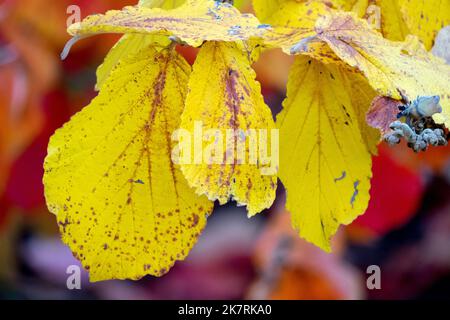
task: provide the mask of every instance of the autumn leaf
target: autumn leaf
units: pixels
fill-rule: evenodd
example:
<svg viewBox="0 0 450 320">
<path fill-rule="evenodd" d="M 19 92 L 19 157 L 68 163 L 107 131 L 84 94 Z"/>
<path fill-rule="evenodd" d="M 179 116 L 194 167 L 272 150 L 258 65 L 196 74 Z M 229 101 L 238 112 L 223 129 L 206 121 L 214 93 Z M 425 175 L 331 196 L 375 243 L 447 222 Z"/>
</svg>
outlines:
<svg viewBox="0 0 450 320">
<path fill-rule="evenodd" d="M 348 224 L 365 211 L 368 205 L 371 173 L 371 151 L 378 143 L 378 137 L 368 138 L 370 129 L 363 121 L 365 112 L 373 96 L 368 94 L 367 101 L 362 101 L 363 96 L 355 97 L 352 88 L 356 86 L 353 81 L 364 81 L 345 69 L 345 65 L 341 66 L 334 64 L 326 65 L 304 56 L 298 56 L 289 76 L 287 97 L 283 104 L 283 111 L 277 116 L 277 125 L 280 129 L 280 165 L 279 176 L 286 189 L 287 195 L 286 207 L 291 212 L 293 227 L 299 231 L 301 237 L 327 251 L 331 251 L 330 237 L 335 234 L 340 224 Z"/>
<path fill-rule="evenodd" d="M 369 112 L 371 104 L 376 98 L 377 94 L 373 89 L 368 82 L 359 72 L 352 70 L 346 66 L 345 67 L 340 64 L 340 68 L 345 75 L 345 79 L 348 81 L 345 85 L 348 91 L 347 92 L 352 101 L 352 105 L 355 106 L 354 111 L 355 111 L 362 137 L 368 150 L 372 155 L 376 155 L 379 152 L 377 147 L 381 140 L 380 131 L 376 129 L 367 122 L 367 113 Z"/>
<path fill-rule="evenodd" d="M 180 6 L 186 2 L 186 0 L 172 0 L 168 1 L 164 0 L 140 0 L 139 3 L 140 6 L 150 8 L 151 8 L 174 9 Z"/>
<path fill-rule="evenodd" d="M 170 134 L 179 126 L 179 116 L 183 109 L 190 69 L 186 61 L 171 48 L 158 52 L 149 46 L 134 56 L 126 57 L 116 66 L 97 97 L 51 138 L 46 159 L 44 180 L 47 205 L 57 217 L 63 240 L 90 272 L 91 281 L 99 281 L 109 279 L 138 279 L 148 274 L 160 276 L 166 273 L 176 261 L 185 258 L 205 225 L 207 215 L 212 211 L 212 204 L 204 197 L 199 197 L 189 187 L 179 168 L 172 163 Z"/>
<path fill-rule="evenodd" d="M 96 89 L 100 90 L 102 86 L 115 66 L 120 62 L 120 60 L 128 56 L 136 54 L 141 50 L 152 44 L 158 45 L 162 47 L 169 45 L 171 41 L 166 37 L 143 34 L 125 34 L 108 53 L 103 62 L 97 69 L 96 76 L 97 74 L 97 80 Z M 147 8 L 152 8 L 173 9 L 182 5 L 186 0 L 162 1 L 164 0 L 141 0 L 138 5 Z"/>
<path fill-rule="evenodd" d="M 251 14 L 242 14 L 234 7 L 226 3 L 222 3 L 211 0 L 188 0 L 185 4 L 172 10 L 166 10 L 158 8 L 132 7 L 125 7 L 120 11 L 116 10 L 108 11 L 105 15 L 100 14 L 89 16 L 80 23 L 72 24 L 67 31 L 77 38 L 103 33 L 132 33 L 155 34 L 174 36 L 190 45 L 195 47 L 199 46 L 205 41 L 210 40 L 233 41 L 244 40 L 258 36 L 264 32 L 266 28 Z M 73 44 L 73 40 L 69 45 Z"/>
<path fill-rule="evenodd" d="M 450 24 L 450 2 L 445 0 L 378 0 L 374 1 L 362 0 L 354 0 L 348 2 L 346 9 L 356 11 L 360 17 L 372 19 L 372 22 L 379 18 L 380 30 L 386 39 L 397 41 L 404 41 L 408 35 L 414 35 L 418 36 L 428 50 L 432 47 L 436 36 L 440 29 Z"/>
<path fill-rule="evenodd" d="M 279 7 L 289 1 L 290 0 L 253 0 L 252 5 L 256 15 L 260 21 L 264 22 L 268 22 L 273 14 L 274 12 L 278 11 Z"/>
<path fill-rule="evenodd" d="M 378 96 L 369 116 L 375 117 L 371 124 L 386 131 L 399 99 L 413 100 L 420 96 L 440 96 L 443 112 L 434 116 L 435 122 L 450 125 L 450 67 L 427 51 L 430 46 L 428 39 L 446 19 L 446 14 L 436 14 L 420 0 L 396 0 L 392 5 L 385 1 L 341 0 L 253 0 L 259 20 L 251 14 L 242 14 L 230 4 L 212 0 L 141 0 L 138 5 L 91 16 L 68 28 L 73 37 L 63 52 L 63 57 L 78 39 L 102 33 L 124 33 L 97 71 L 98 97 L 51 138 L 45 165 L 46 200 L 51 211 L 56 214 L 64 240 L 91 273 L 92 281 L 111 279 L 138 279 L 148 274 L 160 276 L 166 273 L 176 261 L 185 258 L 205 225 L 215 200 L 222 204 L 232 200 L 247 207 L 250 217 L 273 205 L 277 186 L 278 156 L 278 132 L 281 136 L 279 176 L 287 190 L 287 209 L 291 212 L 292 224 L 302 237 L 326 251 L 331 251 L 330 239 L 341 225 L 347 225 L 367 209 L 369 198 L 372 158 L 381 135 L 366 123 L 366 113 L 371 101 Z M 296 58 L 289 77 L 287 97 L 275 124 L 251 65 L 265 47 L 279 48 Z M 200 48 L 192 73 L 189 64 L 173 49 L 177 43 Z M 392 39 L 398 36 L 405 42 L 396 42 L 384 38 L 368 15 L 377 3 L 383 15 L 381 31 Z M 429 28 L 415 29 L 409 24 L 417 25 L 418 16 L 425 20 L 435 17 Z M 416 37 L 410 36 L 410 32 L 420 36 L 426 47 Z M 392 109 L 384 113 L 389 102 Z M 343 9 L 355 12 L 337 12 Z M 408 7 L 420 3 L 424 6 Z"/>
<path fill-rule="evenodd" d="M 262 22 L 270 24 L 275 27 L 304 28 L 313 29 L 317 18 L 322 15 L 331 12 L 332 7 L 329 1 L 308 1 L 286 0 L 253 0 L 253 5 L 257 18 Z"/>
<path fill-rule="evenodd" d="M 384 39 L 379 33 L 375 31 L 364 21 L 349 13 L 338 13 L 319 19 L 316 26 L 317 38 L 323 41 L 345 62 L 361 71 L 375 90 L 381 95 L 400 100 L 405 95 L 411 102 L 420 96 L 429 96 L 440 95 L 443 113 L 433 115 L 434 120 L 438 123 L 445 123 L 446 127 L 450 127 L 450 77 L 450 67 L 442 60 L 427 52 L 423 46 L 413 37 L 408 37 L 405 42 L 395 42 Z"/>
<path fill-rule="evenodd" d="M 210 200 L 218 200 L 222 204 L 228 202 L 230 198 L 240 205 L 246 205 L 250 216 L 270 207 L 274 201 L 277 184 L 276 170 L 266 175 L 263 171 L 268 164 L 260 162 L 256 163 L 250 160 L 250 141 L 257 136 L 243 135 L 252 129 L 261 138 L 260 130 L 267 131 L 267 140 L 271 137 L 271 131 L 275 126 L 270 109 L 265 105 L 259 84 L 255 79 L 255 74 L 251 67 L 246 53 L 241 50 L 237 44 L 218 42 L 208 42 L 201 49 L 194 65 L 193 70 L 189 83 L 189 93 L 187 97 L 185 110 L 182 116 L 181 128 L 193 133 L 197 123 L 201 124 L 204 132 L 213 132 L 199 145 L 196 149 L 205 150 L 212 146 L 214 152 L 205 153 L 194 163 L 184 163 L 181 167 L 184 174 L 191 186 L 195 188 L 198 194 L 206 194 Z M 240 156 L 241 151 L 245 151 L 245 158 Z M 244 146 L 239 151 L 238 145 Z M 272 150 L 271 143 L 268 152 Z"/>
<path fill-rule="evenodd" d="M 305 23 L 314 26 L 315 20 L 319 15 L 325 12 L 330 12 L 330 9 L 337 10 L 351 10 L 356 4 L 356 2 L 366 2 L 368 1 L 352 0 L 253 0 L 252 3 L 256 15 L 260 21 L 267 23 L 272 23 L 278 26 L 287 26 L 294 27 L 305 26 Z"/>
<path fill-rule="evenodd" d="M 306 44 L 314 49 L 308 50 L 314 52 L 311 56 L 324 62 L 331 63 L 340 63 L 340 59 L 332 52 L 330 48 L 322 43 L 308 43 L 308 41 L 316 35 L 315 26 L 318 18 L 332 13 L 334 7 L 340 7 L 341 4 L 328 1 L 307 1 L 285 0 L 272 1 L 264 0 L 253 0 L 253 5 L 257 16 L 259 20 L 272 26 L 261 35 L 262 40 L 261 43 L 264 47 L 271 48 L 281 48 L 286 54 L 293 55 L 306 49 Z M 301 52 L 305 54 L 309 54 L 309 52 Z"/>
<path fill-rule="evenodd" d="M 290 35 L 278 38 L 273 37 L 273 32 L 269 31 L 263 37 L 265 42 L 272 46 L 280 46 L 284 52 L 292 54 L 305 54 L 324 62 L 336 62 L 336 56 L 363 73 L 373 88 L 381 95 L 400 100 L 405 97 L 412 101 L 421 96 L 440 96 L 443 113 L 432 116 L 436 123 L 450 126 L 450 76 L 450 66 L 446 65 L 444 61 L 427 52 L 425 48 L 415 37 L 408 36 L 404 42 L 396 42 L 385 39 L 364 20 L 357 18 L 353 13 L 335 12 L 318 18 L 314 34 L 304 28 L 292 29 Z"/>
<path fill-rule="evenodd" d="M 122 37 L 108 53 L 103 62 L 97 69 L 96 73 L 97 77 L 96 90 L 100 90 L 114 69 L 121 60 L 129 56 L 134 55 L 143 49 L 146 48 L 155 43 L 155 40 L 153 36 L 144 35 L 136 34 L 126 34 L 122 36 Z M 166 46 L 171 42 L 167 40 Z"/>
</svg>

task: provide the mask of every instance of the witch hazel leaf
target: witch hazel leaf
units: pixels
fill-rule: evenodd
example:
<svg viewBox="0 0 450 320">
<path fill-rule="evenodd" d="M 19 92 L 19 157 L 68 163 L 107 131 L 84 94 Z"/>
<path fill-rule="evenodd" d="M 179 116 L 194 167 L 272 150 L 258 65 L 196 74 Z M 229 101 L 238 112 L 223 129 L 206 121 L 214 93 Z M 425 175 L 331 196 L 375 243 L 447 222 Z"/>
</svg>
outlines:
<svg viewBox="0 0 450 320">
<path fill-rule="evenodd" d="M 270 0 L 253 0 L 253 5 L 257 17 L 261 22 L 270 24 L 275 27 L 304 28 L 314 29 L 317 18 L 332 11 L 332 5 L 327 1 L 308 1 L 286 0 L 280 0 L 276 1 Z"/>
<path fill-rule="evenodd" d="M 143 34 L 125 34 L 108 53 L 103 62 L 97 69 L 96 73 L 97 77 L 96 90 L 100 90 L 103 84 L 109 76 L 111 72 L 120 61 L 128 56 L 137 54 L 141 50 L 152 44 L 158 47 L 167 47 L 171 42 L 167 37 L 163 36 Z M 158 0 L 141 0 L 137 6 L 148 8 L 152 8 L 173 9 L 183 4 L 185 0 L 168 1 Z"/>
<path fill-rule="evenodd" d="M 283 104 L 283 111 L 277 116 L 277 125 L 280 130 L 280 138 L 282 142 L 280 149 L 280 165 L 279 176 L 286 189 L 287 195 L 286 207 L 291 213 L 293 227 L 299 231 L 301 237 L 327 251 L 331 251 L 330 237 L 335 234 L 341 224 L 348 224 L 365 211 L 368 205 L 371 173 L 371 153 L 363 134 L 365 128 L 361 126 L 360 114 L 365 112 L 361 105 L 355 105 L 356 100 L 351 96 L 351 79 L 353 75 L 338 65 L 333 64 L 327 65 L 304 56 L 298 56 L 294 64 L 289 77 L 287 97 Z M 378 139 L 371 141 L 374 145 L 378 144 Z"/>
<path fill-rule="evenodd" d="M 371 22 L 383 35 L 387 39 L 395 41 L 404 41 L 408 35 L 414 35 L 418 37 L 428 50 L 433 46 L 434 40 L 439 30 L 450 23 L 450 2 L 441 0 L 380 0 L 374 1 L 360 0 L 347 1 L 347 3 L 342 9 L 355 12 L 358 16 Z"/>
<path fill-rule="evenodd" d="M 138 279 L 146 275 L 161 276 L 169 270 L 176 260 L 183 260 L 193 246 L 206 223 L 206 219 L 212 209 L 212 203 L 205 197 L 200 197 L 189 187 L 178 166 L 174 165 L 171 160 L 172 143 L 169 137 L 179 125 L 179 116 L 183 109 L 190 69 L 186 61 L 171 48 L 158 52 L 149 46 L 137 54 L 123 59 L 114 69 L 97 97 L 86 107 L 55 133 L 50 142 L 46 159 L 44 179 L 46 201 L 49 208 L 57 217 L 63 240 L 89 271 L 92 282 L 111 279 Z"/>
<path fill-rule="evenodd" d="M 189 84 L 189 91 L 181 123 L 183 136 L 194 136 L 193 147 L 181 147 L 182 161 L 181 168 L 190 185 L 200 194 L 206 194 L 210 200 L 218 200 L 222 205 L 232 199 L 240 205 L 246 205 L 250 217 L 270 207 L 275 199 L 275 192 L 277 187 L 278 147 L 277 133 L 271 111 L 264 102 L 259 83 L 255 80 L 256 76 L 250 65 L 247 55 L 237 44 L 221 42 L 207 42 L 201 49 L 194 65 Z"/>
<path fill-rule="evenodd" d="M 355 12 L 358 16 L 371 22 L 383 35 L 387 39 L 395 41 L 404 41 L 408 35 L 414 35 L 418 37 L 428 50 L 433 46 L 434 40 L 440 29 L 450 24 L 450 1 L 436 0 L 380 0 L 374 1 L 360 0 L 347 1 L 347 3 L 342 9 Z"/>
<path fill-rule="evenodd" d="M 407 29 L 405 36 L 412 34 L 418 36 L 428 50 L 432 48 L 436 36 L 442 28 L 450 24 L 450 1 L 446 0 L 398 0 L 398 7 L 403 21 L 402 22 Z M 398 15 L 393 10 L 390 12 L 383 10 L 384 15 Z M 383 0 L 382 3 L 391 3 L 391 0 Z M 392 37 L 389 33 L 387 38 L 391 39 Z M 397 40 L 402 40 L 405 38 L 403 37 Z M 390 31 L 395 33 L 395 29 Z"/>
<path fill-rule="evenodd" d="M 439 96 L 444 112 L 433 115 L 434 121 L 439 124 L 445 124 L 448 128 L 450 124 L 450 67 L 442 60 L 430 54 L 415 36 L 407 36 L 405 42 L 394 42 L 385 39 L 364 20 L 358 18 L 352 13 L 336 12 L 318 19 L 314 34 L 302 28 L 292 32 L 289 37 L 283 38 L 281 42 L 272 37 L 273 31 L 267 32 L 264 36 L 264 41 L 273 46 L 280 46 L 287 54 L 304 54 L 326 63 L 339 63 L 338 59 L 345 61 L 349 66 L 361 71 L 368 80 L 371 86 L 382 96 L 386 96 L 401 101 L 405 96 L 410 102 L 421 96 Z"/>
<path fill-rule="evenodd" d="M 273 14 L 279 10 L 280 6 L 284 4 L 290 0 L 252 0 L 252 5 L 255 13 L 257 17 L 261 22 L 265 22 L 265 23 L 269 22 L 270 18 Z"/>
<path fill-rule="evenodd" d="M 155 44 L 159 41 L 163 42 L 162 45 L 170 45 L 170 40 L 166 38 L 161 37 L 156 40 L 157 36 L 134 34 L 126 34 L 122 36 L 122 37 L 108 53 L 103 62 L 97 69 L 96 74 L 97 77 L 96 90 L 100 90 L 114 69 L 121 60 L 129 56 L 135 55 L 137 53 L 141 50 Z"/>
<path fill-rule="evenodd" d="M 146 8 L 137 6 L 133 7 L 129 6 L 122 9 L 109 11 L 105 14 L 101 14 L 89 16 L 80 23 L 72 24 L 67 31 L 74 37 L 94 35 L 104 33 L 131 33 L 156 34 L 175 37 L 181 41 L 195 47 L 199 46 L 205 41 L 217 40 L 224 41 L 232 41 L 245 40 L 261 35 L 267 27 L 259 23 L 258 19 L 250 14 L 241 14 L 238 9 L 227 3 L 223 3 L 212 0 L 187 0 L 185 4 L 172 10 L 166 10 L 158 8 Z"/>
<path fill-rule="evenodd" d="M 317 38 L 323 41 L 344 61 L 351 66 L 361 71 L 375 90 L 381 95 L 400 100 L 405 97 L 410 101 L 414 101 L 417 97 L 428 96 L 439 96 L 443 112 L 435 114 L 432 118 L 438 123 L 450 127 L 450 67 L 441 59 L 434 56 L 425 49 L 415 37 L 408 37 L 405 42 L 395 42 L 384 39 L 381 35 L 370 27 L 366 21 L 355 17 L 353 13 L 336 13 L 318 20 L 316 28 Z"/>
<path fill-rule="evenodd" d="M 374 100 L 377 96 L 376 92 L 370 85 L 363 75 L 356 71 L 351 69 L 347 66 L 343 66 L 341 61 L 340 68 L 345 77 L 342 78 L 348 81 L 344 84 L 352 101 L 352 105 L 355 106 L 354 110 L 358 121 L 362 136 L 368 151 L 373 155 L 378 155 L 378 145 L 381 139 L 380 131 L 371 126 L 367 121 L 367 115 Z"/>
<path fill-rule="evenodd" d="M 187 1 L 185 0 L 172 0 L 168 1 L 164 0 L 140 0 L 139 2 L 139 6 L 149 8 L 153 8 L 172 9 L 176 8 L 182 5 Z"/>
<path fill-rule="evenodd" d="M 289 26 L 294 27 L 305 26 L 305 23 L 309 24 L 313 27 L 318 16 L 319 15 L 326 11 L 328 12 L 332 9 L 348 9 L 352 8 L 351 1 L 347 0 L 310 0 L 306 1 L 292 0 L 252 0 L 252 2 L 255 13 L 259 20 L 265 23 L 272 23 L 277 26 Z"/>
<path fill-rule="evenodd" d="M 344 9 L 355 12 L 357 16 L 366 20 L 371 20 L 375 28 L 382 33 L 385 38 L 395 41 L 400 41 L 404 40 L 406 36 L 410 34 L 410 32 L 404 20 L 399 0 L 379 0 L 375 1 L 361 0 L 348 1 L 348 5 Z"/>
</svg>

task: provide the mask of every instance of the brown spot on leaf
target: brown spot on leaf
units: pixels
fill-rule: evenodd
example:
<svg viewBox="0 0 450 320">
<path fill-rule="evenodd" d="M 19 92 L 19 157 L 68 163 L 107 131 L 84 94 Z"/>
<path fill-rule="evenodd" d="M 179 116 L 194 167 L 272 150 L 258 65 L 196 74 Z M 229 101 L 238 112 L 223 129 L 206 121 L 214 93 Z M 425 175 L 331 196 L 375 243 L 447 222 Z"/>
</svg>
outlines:
<svg viewBox="0 0 450 320">
<path fill-rule="evenodd" d="M 199 222 L 199 216 L 197 214 L 193 214 L 192 219 L 193 217 L 192 228 L 193 228 L 197 226 Z"/>
</svg>

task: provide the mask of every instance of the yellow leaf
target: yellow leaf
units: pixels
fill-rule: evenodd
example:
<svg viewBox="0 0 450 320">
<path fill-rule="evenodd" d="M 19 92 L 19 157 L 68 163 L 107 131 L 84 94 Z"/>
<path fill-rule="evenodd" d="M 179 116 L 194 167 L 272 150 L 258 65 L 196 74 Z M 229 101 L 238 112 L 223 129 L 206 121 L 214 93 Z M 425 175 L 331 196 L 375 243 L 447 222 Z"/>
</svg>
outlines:
<svg viewBox="0 0 450 320">
<path fill-rule="evenodd" d="M 304 27 L 308 27 L 313 28 L 315 24 L 316 19 L 321 15 L 328 12 L 332 9 L 340 9 L 347 0 L 276 0 L 253 0 L 253 7 L 256 15 L 259 20 L 265 23 L 269 23 L 275 26 Z"/>
<path fill-rule="evenodd" d="M 352 10 L 357 13 L 359 17 L 367 18 L 371 15 L 377 15 L 380 22 L 381 32 L 387 39 L 395 41 L 403 41 L 410 34 L 418 36 L 425 45 L 428 50 L 432 48 L 437 33 L 444 27 L 450 24 L 450 1 L 446 0 L 378 0 L 372 1 L 364 0 L 350 1 L 350 3 L 354 3 L 354 7 L 348 6 L 345 9 Z"/>
<path fill-rule="evenodd" d="M 100 90 L 110 75 L 112 71 L 122 59 L 136 54 L 143 49 L 148 47 L 156 42 L 163 39 L 154 39 L 157 37 L 155 36 L 144 35 L 136 34 L 126 34 L 122 36 L 122 37 L 109 52 L 105 58 L 103 62 L 97 69 L 96 73 L 97 77 L 96 90 Z M 168 41 L 164 44 L 168 45 L 171 41 L 165 38 L 164 40 Z"/>
<path fill-rule="evenodd" d="M 401 93 L 412 101 L 419 96 L 429 96 L 440 95 L 443 113 L 434 116 L 435 121 L 450 127 L 450 66 L 440 59 L 427 52 L 423 46 L 413 37 L 408 37 L 406 42 L 394 42 L 385 39 L 368 25 L 366 21 L 359 19 L 350 13 L 338 13 L 319 19 L 316 26 L 317 38 L 323 41 L 345 62 L 361 71 L 369 81 L 372 87 L 382 95 L 398 99 L 402 98 Z"/>
<path fill-rule="evenodd" d="M 192 46 L 200 46 L 204 41 L 211 40 L 231 41 L 244 40 L 261 35 L 266 30 L 265 26 L 261 26 L 258 20 L 253 15 L 240 13 L 238 9 L 226 3 L 222 3 L 211 0 L 187 0 L 185 4 L 172 10 L 164 10 L 159 8 L 125 7 L 121 10 L 112 10 L 107 13 L 89 16 L 80 23 L 73 24 L 68 28 L 68 32 L 75 37 L 83 37 L 103 33 L 134 33 L 172 35 Z"/>
<path fill-rule="evenodd" d="M 273 14 L 278 11 L 281 6 L 288 2 L 291 2 L 291 0 L 252 0 L 252 5 L 256 15 L 259 20 L 266 23 L 270 21 Z"/>
<path fill-rule="evenodd" d="M 439 31 L 444 27 L 450 24 L 450 1 L 446 0 L 398 0 L 404 20 L 411 34 L 416 35 L 422 40 L 428 50 L 432 48 L 435 39 Z"/>
<path fill-rule="evenodd" d="M 367 124 L 367 113 L 373 101 L 377 96 L 376 92 L 370 85 L 366 79 L 358 72 L 341 66 L 341 69 L 345 76 L 342 78 L 349 81 L 345 83 L 346 90 L 352 101 L 359 125 L 363 139 L 368 150 L 371 154 L 375 155 L 379 152 L 377 147 L 381 139 L 380 131 Z"/>
<path fill-rule="evenodd" d="M 356 13 L 359 17 L 364 18 L 367 13 L 368 7 L 370 4 L 368 2 L 373 0 L 349 0 L 343 7 L 342 9 L 348 11 L 352 11 Z"/>
<path fill-rule="evenodd" d="M 367 20 L 372 27 L 378 31 L 383 33 L 385 37 L 391 40 L 398 41 L 404 40 L 409 33 L 407 26 L 405 24 L 399 7 L 398 0 L 390 0 L 386 1 L 382 0 L 349 0 L 346 5 L 344 5 L 342 9 L 348 11 L 352 11 L 359 17 Z"/>
<path fill-rule="evenodd" d="M 255 144 L 250 145 L 253 138 L 249 135 L 245 136 L 237 131 L 246 132 L 253 129 L 261 137 L 259 130 L 264 130 L 270 138 L 274 137 L 271 131 L 275 126 L 270 109 L 264 103 L 259 83 L 255 79 L 255 73 L 251 68 L 247 55 L 234 43 L 207 42 L 201 49 L 195 63 L 189 83 L 189 91 L 184 112 L 182 116 L 181 128 L 192 133 L 201 125 L 203 131 L 204 141 L 194 146 L 194 157 L 190 156 L 189 159 L 195 159 L 190 163 L 186 162 L 180 167 L 191 186 L 195 188 L 198 194 L 206 194 L 210 200 L 219 200 L 222 205 L 231 198 L 241 205 L 246 205 L 250 216 L 270 207 L 274 201 L 277 184 L 276 167 L 278 159 L 265 164 L 259 157 L 254 162 L 250 156 Z M 269 156 L 279 154 L 271 152 L 272 146 L 276 147 L 276 142 L 267 147 Z M 264 172 L 270 165 L 274 170 L 268 174 Z M 213 146 L 214 152 L 206 152 L 208 146 Z M 245 149 L 245 158 L 241 156 Z"/>
<path fill-rule="evenodd" d="M 308 1 L 286 0 L 271 1 L 267 0 L 253 0 L 253 5 L 258 19 L 264 23 L 268 23 L 272 26 L 262 35 L 262 39 L 265 46 L 275 48 L 280 47 L 286 54 L 295 54 L 298 50 L 302 50 L 306 49 L 303 44 L 316 34 L 315 29 L 315 25 L 318 18 L 333 12 L 333 8 L 339 8 L 343 5 L 338 1 Z M 331 63 L 338 63 L 341 61 L 327 46 L 320 43 L 313 43 L 308 45 L 313 47 L 311 56 L 324 62 Z"/>
<path fill-rule="evenodd" d="M 327 251 L 331 251 L 330 238 L 341 224 L 349 224 L 359 215 L 364 213 L 368 205 L 371 173 L 371 155 L 369 151 L 377 144 L 377 139 L 371 141 L 369 146 L 364 136 L 369 127 L 358 118 L 369 108 L 370 100 L 358 106 L 352 92 L 353 75 L 337 64 L 326 65 L 304 56 L 298 56 L 294 64 L 289 77 L 287 97 L 283 104 L 283 111 L 277 116 L 277 125 L 280 129 L 280 167 L 279 176 L 286 189 L 287 195 L 286 207 L 291 212 L 293 225 L 303 238 Z"/>
<path fill-rule="evenodd" d="M 180 6 L 186 2 L 186 0 L 168 0 L 170 1 L 164 0 L 140 0 L 139 3 L 140 6 L 150 8 L 151 8 L 174 9 Z"/>
<path fill-rule="evenodd" d="M 385 38 L 395 41 L 402 41 L 411 33 L 406 23 L 398 0 L 382 0 L 380 1 L 376 1 L 376 5 L 378 6 L 381 31 Z"/>
<path fill-rule="evenodd" d="M 112 72 L 99 94 L 92 102 L 55 133 L 51 139 L 45 164 L 45 193 L 48 207 L 57 217 L 63 240 L 80 260 L 85 268 L 89 270 L 92 282 L 110 279 L 138 279 L 148 274 L 160 276 L 167 272 L 174 262 L 185 258 L 205 225 L 207 215 L 212 211 L 212 204 L 204 197 L 198 197 L 188 185 L 178 167 L 173 165 L 171 158 L 172 143 L 169 137 L 179 125 L 179 120 L 187 90 L 190 67 L 184 59 L 172 50 L 157 51 L 149 46 L 137 54 L 123 59 Z"/>
<path fill-rule="evenodd" d="M 97 77 L 96 90 L 100 90 L 102 86 L 115 66 L 124 58 L 130 55 L 134 55 L 144 48 L 146 48 L 152 44 L 157 44 L 162 47 L 169 45 L 171 41 L 167 37 L 155 36 L 143 34 L 125 34 L 108 53 L 103 62 L 97 69 L 96 73 Z M 175 0 L 171 1 L 157 0 L 140 0 L 139 6 L 150 8 L 154 8 L 173 9 L 183 4 L 186 0 Z"/>
<path fill-rule="evenodd" d="M 262 0 L 253 0 L 253 4 L 257 17 L 263 22 L 271 25 L 263 35 L 264 43 L 270 47 L 281 47 L 289 54 L 292 44 L 315 34 L 314 29 L 316 21 L 319 17 L 332 11 L 328 3 L 317 1 L 309 1 L 283 0 L 274 1 Z"/>
</svg>

